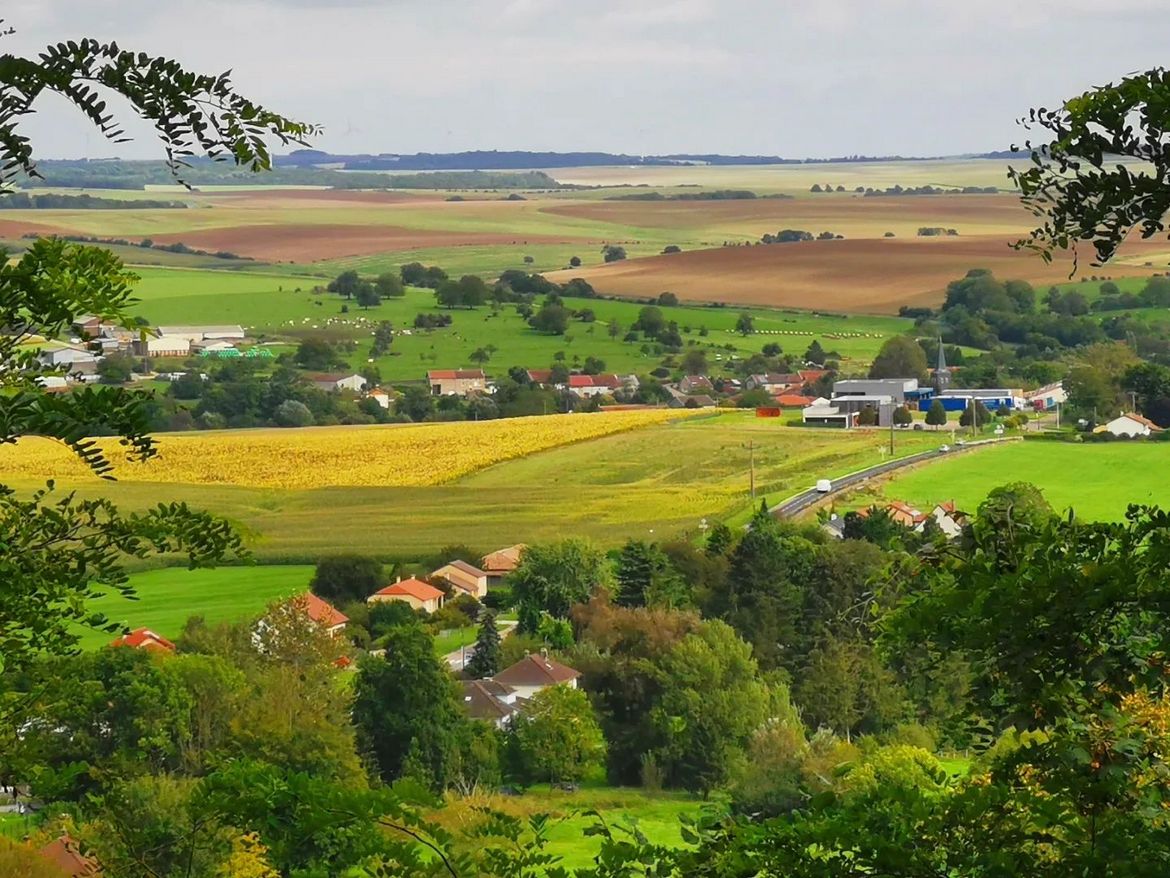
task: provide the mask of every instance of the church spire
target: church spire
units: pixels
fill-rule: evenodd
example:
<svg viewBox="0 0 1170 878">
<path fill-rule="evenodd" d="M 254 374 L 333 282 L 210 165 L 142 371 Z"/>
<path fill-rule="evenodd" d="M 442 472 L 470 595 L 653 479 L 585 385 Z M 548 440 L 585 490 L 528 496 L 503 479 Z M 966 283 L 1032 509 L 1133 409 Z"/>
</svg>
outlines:
<svg viewBox="0 0 1170 878">
<path fill-rule="evenodd" d="M 939 394 L 948 387 L 950 382 L 950 371 L 946 363 L 945 356 L 945 351 L 942 339 L 940 334 L 938 341 L 938 349 L 937 366 L 935 372 L 935 389 Z"/>
</svg>

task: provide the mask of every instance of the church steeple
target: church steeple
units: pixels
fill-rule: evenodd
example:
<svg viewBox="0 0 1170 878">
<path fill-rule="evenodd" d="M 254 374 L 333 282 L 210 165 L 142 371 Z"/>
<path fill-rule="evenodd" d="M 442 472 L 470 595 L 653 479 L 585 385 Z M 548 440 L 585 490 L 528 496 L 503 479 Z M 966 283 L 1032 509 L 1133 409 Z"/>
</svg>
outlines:
<svg viewBox="0 0 1170 878">
<path fill-rule="evenodd" d="M 935 388 L 936 392 L 941 393 L 949 386 L 951 375 L 945 359 L 945 351 L 941 335 L 938 340 L 938 349 L 937 366 L 935 372 Z"/>
</svg>

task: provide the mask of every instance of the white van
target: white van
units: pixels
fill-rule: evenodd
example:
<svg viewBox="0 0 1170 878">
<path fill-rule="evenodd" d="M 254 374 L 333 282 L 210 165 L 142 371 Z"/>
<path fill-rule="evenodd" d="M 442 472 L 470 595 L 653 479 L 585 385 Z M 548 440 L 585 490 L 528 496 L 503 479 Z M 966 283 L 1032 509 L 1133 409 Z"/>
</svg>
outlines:
<svg viewBox="0 0 1170 878">
<path fill-rule="evenodd" d="M 815 490 L 820 493 L 829 493 L 832 489 L 832 484 L 830 480 L 826 479 L 821 479 L 816 482 Z"/>
</svg>

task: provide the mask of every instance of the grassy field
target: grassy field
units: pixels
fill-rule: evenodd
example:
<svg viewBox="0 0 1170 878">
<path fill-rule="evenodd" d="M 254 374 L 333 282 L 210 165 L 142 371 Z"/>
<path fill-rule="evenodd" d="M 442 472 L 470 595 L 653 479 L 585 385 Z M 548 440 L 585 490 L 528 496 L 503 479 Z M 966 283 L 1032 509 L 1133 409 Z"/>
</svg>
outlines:
<svg viewBox="0 0 1170 878">
<path fill-rule="evenodd" d="M 732 517 L 765 497 L 773 503 L 811 485 L 819 477 L 835 477 L 882 461 L 887 436 L 870 432 L 796 429 L 743 411 L 677 421 L 552 449 L 479 470 L 450 483 L 419 487 L 338 487 L 299 489 L 246 487 L 228 483 L 203 483 L 58 481 L 62 487 L 77 487 L 81 496 L 107 496 L 130 510 L 181 500 L 228 517 L 243 529 L 257 558 L 268 563 L 312 563 L 321 555 L 344 550 L 371 554 L 388 559 L 413 560 L 458 541 L 486 551 L 518 542 L 539 542 L 574 534 L 611 548 L 637 536 L 656 539 L 699 535 L 701 522 Z M 943 438 L 929 434 L 909 434 L 899 437 L 899 455 L 936 446 Z M 0 480 L 29 491 L 40 482 L 28 474 L 20 479 L 0 468 Z M 750 444 L 754 445 L 757 499 L 748 498 Z M 224 463 L 221 478 L 229 479 L 240 470 Z M 246 437 L 251 431 L 220 435 Z"/>
<path fill-rule="evenodd" d="M 952 499 L 964 510 L 974 511 L 990 489 L 1012 481 L 1028 481 L 1041 488 L 1053 508 L 1059 512 L 1072 508 L 1080 518 L 1091 520 L 1120 520 L 1130 502 L 1170 507 L 1170 483 L 1150 475 L 1163 471 L 1170 461 L 1170 446 L 1160 443 L 1081 444 L 1029 441 L 986 449 L 940 461 L 893 478 L 881 484 L 879 495 L 887 499 L 902 499 L 921 507 Z"/>
<path fill-rule="evenodd" d="M 271 600 L 306 591 L 314 568 L 302 565 L 227 567 L 192 571 L 184 568 L 171 568 L 146 571 L 132 575 L 130 581 L 137 593 L 137 600 L 129 600 L 119 595 L 106 595 L 91 602 L 88 608 L 104 613 L 112 621 L 123 622 L 132 628 L 145 626 L 169 638 L 178 635 L 189 615 L 202 615 L 210 623 L 234 620 L 261 612 Z M 81 646 L 87 649 L 100 647 L 113 639 L 106 632 L 86 631 L 82 635 Z"/>
<path fill-rule="evenodd" d="M 323 279 L 272 274 L 151 268 L 141 268 L 135 311 L 153 324 L 238 322 L 257 335 L 294 337 L 317 333 L 359 342 L 349 362 L 357 370 L 367 365 L 369 337 L 376 322 L 389 319 L 397 328 L 409 328 L 419 312 L 438 312 L 432 291 L 411 289 L 404 298 L 388 300 L 367 312 L 333 294 L 313 292 Z M 564 352 L 570 365 L 589 356 L 600 357 L 613 372 L 644 372 L 658 364 L 660 357 L 642 351 L 642 343 L 621 340 L 643 306 L 632 302 L 589 299 L 565 299 L 568 308 L 593 310 L 596 322 L 574 322 L 564 337 L 536 333 L 510 306 L 495 314 L 488 308 L 451 311 L 451 327 L 397 335 L 390 353 L 374 361 L 385 381 L 419 379 L 427 369 L 471 366 L 470 353 L 491 344 L 499 349 L 484 369 L 491 375 L 503 375 L 511 365 L 548 368 L 557 352 Z M 910 329 L 912 321 L 894 317 L 815 314 L 808 311 L 751 309 L 758 333 L 745 337 L 732 331 L 742 309 L 692 306 L 662 308 L 665 318 L 676 321 L 685 340 L 705 347 L 714 368 L 723 359 L 757 353 L 768 343 L 779 343 L 786 352 L 801 354 L 815 338 L 826 350 L 840 352 L 847 367 L 865 367 L 888 337 Z M 616 322 L 623 332 L 615 339 L 608 335 L 610 322 Z"/>
</svg>

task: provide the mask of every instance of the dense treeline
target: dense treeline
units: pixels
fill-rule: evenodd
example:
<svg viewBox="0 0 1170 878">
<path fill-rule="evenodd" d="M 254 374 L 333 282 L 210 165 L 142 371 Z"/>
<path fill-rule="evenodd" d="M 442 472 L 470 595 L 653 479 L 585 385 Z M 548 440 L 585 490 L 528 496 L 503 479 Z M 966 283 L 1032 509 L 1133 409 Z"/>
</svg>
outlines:
<svg viewBox="0 0 1170 878">
<path fill-rule="evenodd" d="M 365 173 L 296 166 L 275 168 L 264 176 L 264 185 L 315 185 L 343 189 L 553 189 L 561 188 L 557 181 L 542 171 L 502 172 L 471 170 L 452 170 L 428 173 L 403 174 Z M 83 160 L 45 160 L 38 164 L 42 178 L 23 179 L 20 184 L 26 188 L 44 186 L 99 189 L 140 189 L 147 185 L 173 185 L 174 179 L 163 161 Z M 194 159 L 182 176 L 190 185 L 256 185 L 255 173 L 229 165 Z"/>
<path fill-rule="evenodd" d="M 41 194 L 25 192 L 14 192 L 0 195 L 0 209 L 184 209 L 188 206 L 185 202 L 169 200 L 139 199 L 132 200 L 102 198 L 84 194 L 74 195 L 50 193 Z"/>
<path fill-rule="evenodd" d="M 154 249 L 167 252 L 192 255 L 209 256 L 221 259 L 254 261 L 252 257 L 244 256 L 228 251 L 209 251 L 197 248 L 193 248 L 181 242 L 167 244 L 156 242 L 149 238 L 133 241 L 128 239 L 66 234 L 54 236 L 67 241 L 79 243 L 140 247 L 146 249 Z M 41 237 L 33 233 L 22 235 L 25 240 L 35 240 Z"/>
<path fill-rule="evenodd" d="M 759 195 L 753 191 L 747 190 L 720 189 L 695 192 L 684 192 L 670 195 L 655 191 L 609 196 L 604 200 L 615 201 L 709 201 L 732 200 L 750 200 L 759 198 L 774 199 L 787 199 L 793 196 L 777 193 L 773 194 Z"/>
</svg>

